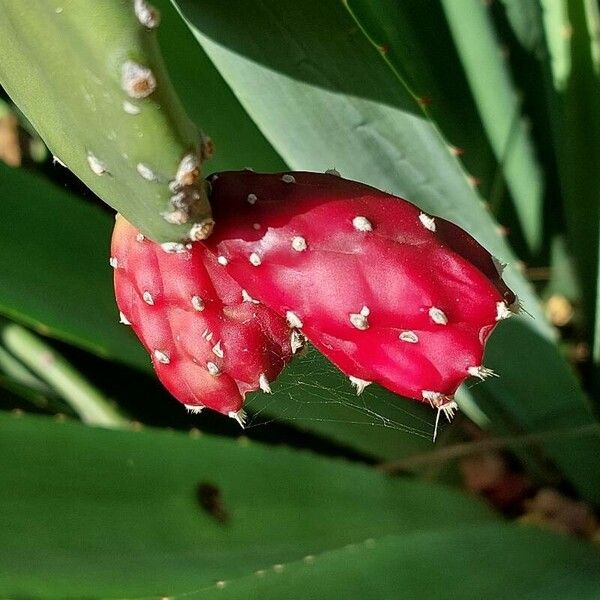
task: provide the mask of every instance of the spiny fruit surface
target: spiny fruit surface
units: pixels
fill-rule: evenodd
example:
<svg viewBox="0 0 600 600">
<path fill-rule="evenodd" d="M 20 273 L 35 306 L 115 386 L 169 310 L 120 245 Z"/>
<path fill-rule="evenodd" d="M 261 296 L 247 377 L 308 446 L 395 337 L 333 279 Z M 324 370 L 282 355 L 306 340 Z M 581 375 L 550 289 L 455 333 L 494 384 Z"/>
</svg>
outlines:
<svg viewBox="0 0 600 600">
<path fill-rule="evenodd" d="M 218 173 L 211 178 L 211 201 L 216 223 L 212 236 L 204 242 L 220 266 L 255 298 L 285 318 L 348 375 L 360 394 L 365 385 L 375 381 L 399 394 L 450 410 L 456 407 L 450 397 L 468 376 L 486 377 L 493 373 L 481 365 L 485 342 L 497 322 L 510 315 L 517 299 L 503 282 L 493 257 L 469 235 L 448 221 L 425 214 L 405 200 L 333 174 L 301 173 L 259 174 L 247 171 Z"/>
<path fill-rule="evenodd" d="M 111 253 L 116 297 L 123 324 L 130 324 L 149 352 L 158 377 L 169 391 L 193 413 L 207 407 L 235 418 L 243 424 L 244 414 L 241 410 L 246 393 L 260 388 L 269 392 L 269 381 L 274 380 L 291 356 L 290 329 L 285 320 L 266 306 L 253 301 L 200 244 L 157 244 L 147 239 L 122 217 L 118 217 L 113 235 Z"/>
</svg>

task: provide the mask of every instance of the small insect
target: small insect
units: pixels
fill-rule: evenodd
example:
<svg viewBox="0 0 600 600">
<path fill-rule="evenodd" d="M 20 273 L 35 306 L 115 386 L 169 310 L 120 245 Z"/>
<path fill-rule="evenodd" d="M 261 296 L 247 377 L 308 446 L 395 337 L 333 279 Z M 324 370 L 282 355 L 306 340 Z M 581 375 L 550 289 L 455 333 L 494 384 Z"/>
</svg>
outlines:
<svg viewBox="0 0 600 600">
<path fill-rule="evenodd" d="M 216 485 L 208 482 L 200 482 L 197 487 L 196 493 L 198 502 L 203 509 L 220 523 L 227 523 L 229 520 L 229 515 L 224 506 L 221 491 Z"/>
</svg>

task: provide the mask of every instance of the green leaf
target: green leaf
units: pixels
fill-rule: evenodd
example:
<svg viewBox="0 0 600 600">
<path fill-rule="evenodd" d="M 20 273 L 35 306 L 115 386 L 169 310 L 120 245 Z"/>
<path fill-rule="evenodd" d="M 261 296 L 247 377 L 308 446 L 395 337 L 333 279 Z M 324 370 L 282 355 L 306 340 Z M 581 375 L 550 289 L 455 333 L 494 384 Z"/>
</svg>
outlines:
<svg viewBox="0 0 600 600">
<path fill-rule="evenodd" d="M 549 103 L 553 108 L 552 132 L 555 139 L 558 167 L 562 188 L 569 246 L 574 255 L 579 273 L 588 322 L 592 324 L 596 303 L 596 281 L 598 266 L 597 252 L 589 249 L 599 247 L 600 194 L 600 149 L 597 142 L 600 135 L 600 70 L 594 61 L 597 31 L 600 21 L 597 8 L 593 10 L 594 3 L 559 0 L 550 3 L 542 0 L 543 9 L 542 16 L 550 54 L 549 59 L 554 81 L 549 82 L 545 91 Z"/>
<path fill-rule="evenodd" d="M 147 368 L 148 358 L 126 328 L 118 325 L 118 313 L 112 291 L 112 272 L 108 265 L 109 243 L 113 221 L 109 215 L 24 170 L 11 169 L 0 163 L 0 257 L 0 312 L 32 326 L 40 332 L 71 342 L 102 356 L 109 356 L 142 368 Z"/>
<path fill-rule="evenodd" d="M 441 4 L 416 0 L 380 0 L 376 3 L 365 0 L 346 0 L 346 5 L 354 18 L 372 42 L 379 50 L 395 76 L 400 78 L 399 85 L 404 84 L 426 113 L 442 130 L 446 139 L 451 143 L 468 171 L 479 180 L 479 187 L 484 197 L 489 197 L 498 166 L 484 129 L 472 94 L 451 35 Z"/>
<path fill-rule="evenodd" d="M 0 468 L 3 483 L 0 495 L 0 597 L 68 598 L 150 596 L 170 596 L 213 585 L 215 581 L 239 577 L 272 564 L 300 560 L 303 556 L 389 534 L 401 535 L 495 521 L 495 517 L 482 504 L 441 486 L 387 477 L 368 468 L 292 450 L 205 436 L 196 439 L 172 432 L 103 430 L 32 417 L 13 417 L 0 415 Z"/>
<path fill-rule="evenodd" d="M 542 9 L 539 0 L 502 0 L 506 13 L 507 18 L 516 37 L 520 44 L 529 51 L 539 56 L 543 55 L 545 44 L 543 26 L 540 17 Z"/>
<path fill-rule="evenodd" d="M 161 10 L 161 24 L 158 30 L 158 40 L 169 72 L 175 88 L 193 122 L 202 124 L 204 130 L 213 140 L 215 147 L 214 157 L 206 163 L 205 168 L 210 171 L 237 170 L 250 166 L 257 170 L 274 171 L 286 170 L 287 166 L 242 107 L 204 51 L 197 43 L 192 34 L 169 0 L 153 0 L 152 4 Z"/>
<path fill-rule="evenodd" d="M 177 1 L 196 36 L 243 105 L 287 163 L 294 169 L 322 170 L 335 166 L 344 176 L 362 181 L 410 199 L 427 211 L 458 223 L 501 259 L 511 261 L 512 253 L 465 177 L 465 173 L 434 125 L 424 117 L 412 95 L 394 75 L 379 53 L 363 35 L 341 3 L 325 3 L 309 0 L 299 4 L 290 0 L 265 0 L 260 2 L 185 0 Z M 506 409 L 508 423 L 517 421 L 525 428 L 534 425 L 539 414 L 562 415 L 557 426 L 566 426 L 571 413 L 574 428 L 583 420 L 594 423 L 582 393 L 556 347 L 554 333 L 547 324 L 529 284 L 516 269 L 509 269 L 505 277 L 534 318 L 515 319 L 509 336 L 491 342 L 497 361 L 494 366 L 499 372 L 517 375 L 511 382 L 513 398 L 494 381 L 472 388 L 473 396 L 492 395 L 494 404 Z M 564 475 L 594 500 L 600 500 L 598 489 L 587 485 L 600 438 L 596 435 L 581 441 L 587 460 L 574 466 L 563 461 Z M 527 376 L 541 369 L 537 354 L 545 356 L 544 372 L 556 374 L 553 378 L 535 377 L 539 386 L 532 395 Z M 527 338 L 528 353 L 520 353 L 519 344 Z M 510 414 L 514 402 L 521 403 L 518 414 Z M 556 397 L 557 385 L 568 394 L 564 397 Z M 558 461 L 562 457 L 551 449 L 552 458 Z M 518 372 L 511 366 L 518 356 Z"/>
<path fill-rule="evenodd" d="M 418 532 L 403 536 L 391 536 L 336 550 L 313 558 L 261 571 L 205 589 L 189 593 L 190 600 L 235 599 L 258 598 L 262 600 L 342 598 L 349 600 L 395 600 L 399 598 L 442 598 L 467 600 L 521 598 L 544 600 L 559 598 L 596 599 L 600 593 L 600 584 L 597 576 L 600 560 L 597 549 L 568 538 L 512 525 L 495 524 L 455 529 Z"/>
<path fill-rule="evenodd" d="M 520 101 L 498 41 L 487 5 L 469 0 L 443 0 L 443 5 L 450 28 L 473 92 L 483 122 L 497 159 L 501 164 L 508 185 L 512 194 L 523 230 L 530 249 L 534 252 L 540 249 L 543 222 L 542 218 L 544 179 L 526 124 L 521 114 Z"/>
</svg>

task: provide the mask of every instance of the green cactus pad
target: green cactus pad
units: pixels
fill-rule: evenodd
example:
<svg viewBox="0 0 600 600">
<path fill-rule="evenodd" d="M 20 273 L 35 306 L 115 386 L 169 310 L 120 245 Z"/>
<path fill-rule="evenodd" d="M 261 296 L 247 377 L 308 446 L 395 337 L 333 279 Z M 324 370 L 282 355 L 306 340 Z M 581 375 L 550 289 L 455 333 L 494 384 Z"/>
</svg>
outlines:
<svg viewBox="0 0 600 600">
<path fill-rule="evenodd" d="M 212 225 L 209 206 L 200 172 L 201 163 L 210 152 L 210 141 L 201 135 L 186 115 L 167 75 L 156 40 L 155 31 L 161 15 L 144 0 L 104 0 L 100 2 L 81 2 L 77 0 L 8 0 L 0 5 L 0 82 L 33 124 L 58 160 L 69 168 L 101 198 L 125 216 L 151 238 L 159 242 L 199 239 L 209 234 Z"/>
</svg>

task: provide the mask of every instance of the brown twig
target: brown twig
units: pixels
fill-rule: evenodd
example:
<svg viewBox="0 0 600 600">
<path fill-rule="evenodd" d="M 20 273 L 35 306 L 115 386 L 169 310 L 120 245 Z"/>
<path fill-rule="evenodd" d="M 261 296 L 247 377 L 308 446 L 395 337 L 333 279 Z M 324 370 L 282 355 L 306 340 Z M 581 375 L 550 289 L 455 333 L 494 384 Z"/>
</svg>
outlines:
<svg viewBox="0 0 600 600">
<path fill-rule="evenodd" d="M 428 452 L 413 455 L 399 460 L 383 463 L 377 466 L 378 470 L 389 473 L 413 470 L 418 467 L 452 460 L 487 450 L 494 449 L 510 448 L 526 446 L 549 440 L 600 433 L 600 424 L 595 423 L 567 430 L 554 430 L 535 433 L 498 438 L 490 438 L 477 441 L 456 444 Z"/>
</svg>

